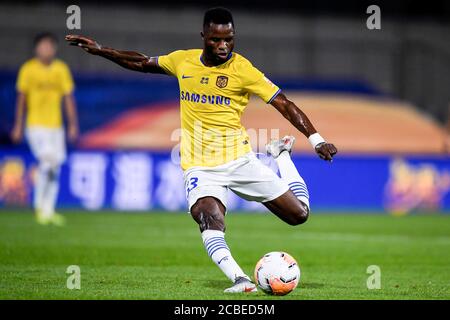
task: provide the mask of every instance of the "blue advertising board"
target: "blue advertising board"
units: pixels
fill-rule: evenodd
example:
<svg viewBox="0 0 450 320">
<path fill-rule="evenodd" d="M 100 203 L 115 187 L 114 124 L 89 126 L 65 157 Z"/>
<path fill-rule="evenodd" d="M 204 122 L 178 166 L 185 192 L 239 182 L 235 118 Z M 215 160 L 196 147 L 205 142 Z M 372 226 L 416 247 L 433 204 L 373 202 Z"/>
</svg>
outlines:
<svg viewBox="0 0 450 320">
<path fill-rule="evenodd" d="M 398 214 L 404 214 L 415 211 L 450 211 L 450 159 L 446 157 L 418 157 L 396 158 L 388 156 L 355 156 L 339 155 L 332 163 L 326 162 L 313 155 L 294 155 L 293 160 L 308 186 L 312 210 L 343 211 L 386 211 Z M 172 160 L 169 152 L 130 151 L 100 151 L 72 150 L 68 155 L 66 163 L 62 167 L 58 203 L 60 207 L 80 208 L 88 210 L 99 210 L 104 209 L 149 211 L 155 209 L 171 211 L 183 211 L 187 208 L 182 170 L 177 163 Z M 32 202 L 34 180 L 37 162 L 27 150 L 0 150 L 0 207 L 15 207 L 30 206 Z M 241 199 L 230 191 L 228 200 L 229 210 L 244 211 L 254 211 L 265 210 L 261 204 Z M 273 159 L 263 156 L 260 160 L 277 172 L 277 168 Z"/>
</svg>

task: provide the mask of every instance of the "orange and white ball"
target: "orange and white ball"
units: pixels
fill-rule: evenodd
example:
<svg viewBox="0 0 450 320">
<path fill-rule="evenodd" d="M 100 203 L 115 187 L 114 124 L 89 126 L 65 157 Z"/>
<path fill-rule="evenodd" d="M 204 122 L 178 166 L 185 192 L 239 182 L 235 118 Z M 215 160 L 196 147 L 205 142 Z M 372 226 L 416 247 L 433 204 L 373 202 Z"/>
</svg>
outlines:
<svg viewBox="0 0 450 320">
<path fill-rule="evenodd" d="M 290 255 L 284 252 L 271 252 L 266 254 L 260 259 L 256 265 L 254 275 L 255 280 L 259 287 L 266 293 L 276 295 L 286 295 L 296 288 L 300 279 L 300 269 L 295 259 Z"/>
</svg>

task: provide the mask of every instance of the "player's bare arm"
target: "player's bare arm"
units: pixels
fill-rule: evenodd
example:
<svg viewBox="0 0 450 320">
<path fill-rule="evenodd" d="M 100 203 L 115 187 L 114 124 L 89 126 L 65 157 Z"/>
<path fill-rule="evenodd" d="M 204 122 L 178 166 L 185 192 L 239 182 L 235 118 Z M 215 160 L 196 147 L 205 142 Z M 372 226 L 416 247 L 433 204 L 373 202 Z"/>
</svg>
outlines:
<svg viewBox="0 0 450 320">
<path fill-rule="evenodd" d="M 78 129 L 78 118 L 76 108 L 75 100 L 72 93 L 64 96 L 64 102 L 65 110 L 67 118 L 68 129 L 67 133 L 69 141 L 73 142 L 77 139 L 79 130 Z"/>
<path fill-rule="evenodd" d="M 149 57 L 141 53 L 129 51 L 118 50 L 100 45 L 97 41 L 88 37 L 79 35 L 67 35 L 65 39 L 70 45 L 77 46 L 83 49 L 87 52 L 91 54 L 100 56 L 114 62 L 127 69 L 141 72 L 165 74 L 164 70 L 158 66 L 156 57 Z"/>
<path fill-rule="evenodd" d="M 26 97 L 24 93 L 18 91 L 17 95 L 16 106 L 16 110 L 15 123 L 13 129 L 11 133 L 11 138 L 14 143 L 20 143 L 23 137 L 24 118 L 26 106 Z"/>
<path fill-rule="evenodd" d="M 271 103 L 288 121 L 308 138 L 317 132 L 309 119 L 303 111 L 299 108 L 282 93 L 279 93 Z M 333 144 L 325 142 L 322 142 L 315 147 L 315 150 L 320 157 L 321 158 L 328 161 L 331 161 L 333 157 L 337 152 L 337 148 Z"/>
</svg>

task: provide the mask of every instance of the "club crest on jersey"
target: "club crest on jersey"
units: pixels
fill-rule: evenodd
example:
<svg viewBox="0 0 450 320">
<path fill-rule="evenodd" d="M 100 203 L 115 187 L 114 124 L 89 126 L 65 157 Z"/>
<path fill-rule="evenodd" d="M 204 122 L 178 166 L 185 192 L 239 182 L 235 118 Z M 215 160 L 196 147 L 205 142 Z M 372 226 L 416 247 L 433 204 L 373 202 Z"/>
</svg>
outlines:
<svg viewBox="0 0 450 320">
<path fill-rule="evenodd" d="M 216 82 L 216 86 L 220 88 L 225 88 L 227 86 L 228 82 L 228 77 L 226 76 L 218 76 Z"/>
</svg>

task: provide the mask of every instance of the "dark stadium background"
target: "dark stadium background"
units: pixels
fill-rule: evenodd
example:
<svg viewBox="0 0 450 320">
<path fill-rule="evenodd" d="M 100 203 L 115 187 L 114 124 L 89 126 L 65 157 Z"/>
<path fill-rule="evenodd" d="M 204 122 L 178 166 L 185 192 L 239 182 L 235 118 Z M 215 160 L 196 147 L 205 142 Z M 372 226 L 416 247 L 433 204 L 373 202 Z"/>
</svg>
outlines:
<svg viewBox="0 0 450 320">
<path fill-rule="evenodd" d="M 445 128 L 449 119 L 450 79 L 449 4 L 443 0 L 424 4 L 406 1 L 378 1 L 381 11 L 381 30 L 367 30 L 366 25 L 368 2 L 296 1 L 227 1 L 225 5 L 234 12 L 237 34 L 236 51 L 246 56 L 284 90 L 292 95 L 311 117 L 325 137 L 339 147 L 340 152 L 333 166 L 317 161 L 300 133 L 294 158 L 311 189 L 313 208 L 325 210 L 376 210 L 404 214 L 411 211 L 447 211 L 450 207 L 449 187 L 448 132 Z M 5 207 L 28 206 L 32 193 L 32 175 L 34 162 L 25 143 L 14 147 L 8 138 L 14 118 L 15 82 L 18 68 L 31 54 L 31 40 L 38 31 L 52 31 L 59 37 L 59 56 L 70 65 L 75 78 L 81 133 L 79 141 L 70 147 L 71 153 L 62 173 L 63 182 L 59 200 L 60 206 L 90 209 L 106 208 L 148 210 L 155 208 L 177 210 L 185 207 L 179 169 L 166 158 L 176 142 L 169 140 L 171 132 L 177 128 L 177 83 L 169 77 L 133 73 L 102 59 L 88 55 L 65 44 L 63 38 L 66 33 L 81 33 L 98 39 L 101 43 L 115 48 L 136 50 L 151 55 L 159 55 L 181 48 L 201 47 L 199 33 L 203 10 L 220 2 L 182 1 L 148 2 L 126 1 L 80 1 L 82 30 L 66 30 L 66 3 L 57 1 L 2 2 L 0 39 L 4 49 L 0 53 L 0 139 L 2 143 L 3 177 L 18 183 L 4 184 L 0 204 Z M 269 108 L 249 107 L 248 115 L 243 121 L 246 126 L 255 129 L 281 128 L 280 134 L 295 132 L 278 117 L 268 123 Z M 149 171 L 146 178 L 135 177 L 142 190 L 124 189 L 125 204 L 114 202 L 118 173 L 134 167 Z M 259 206 L 244 202 L 234 197 L 235 209 L 260 210 Z M 88 179 L 100 179 L 102 187 L 92 190 Z M 11 163 L 24 167 L 16 177 L 11 170 Z M 133 205 L 133 193 L 149 194 Z M 86 178 L 86 169 L 98 173 L 98 178 Z M 152 120 L 163 109 L 166 121 Z M 172 196 L 164 198 L 164 189 L 172 189 Z M 22 197 L 15 197 L 17 185 L 21 188 Z M 85 168 L 86 163 L 97 163 L 97 167 Z M 325 186 L 320 183 L 325 177 L 331 182 Z M 417 203 L 411 204 L 409 199 L 419 197 Z M 158 168 L 167 168 L 163 177 Z M 102 194 L 97 200 L 92 194 Z M 256 99 L 251 105 L 260 106 Z M 177 198 L 176 205 L 170 199 Z"/>
</svg>

